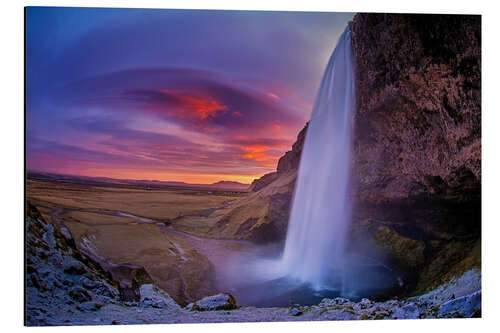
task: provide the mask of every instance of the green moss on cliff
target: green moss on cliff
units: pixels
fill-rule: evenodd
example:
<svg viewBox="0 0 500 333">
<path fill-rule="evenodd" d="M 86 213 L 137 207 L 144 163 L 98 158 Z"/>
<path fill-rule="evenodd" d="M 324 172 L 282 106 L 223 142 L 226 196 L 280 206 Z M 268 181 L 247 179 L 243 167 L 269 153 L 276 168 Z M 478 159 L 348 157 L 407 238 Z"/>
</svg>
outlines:
<svg viewBox="0 0 500 333">
<path fill-rule="evenodd" d="M 424 268 L 419 277 L 416 289 L 415 294 L 423 293 L 432 289 L 447 281 L 460 276 L 465 272 L 475 268 L 481 269 L 481 239 L 469 241 L 448 241 L 439 246 L 439 251 L 429 260 L 429 264 Z"/>
<path fill-rule="evenodd" d="M 411 269 L 421 266 L 425 260 L 424 254 L 425 246 L 424 242 L 408 238 L 403 236 L 386 226 L 379 226 L 374 234 L 373 241 L 377 247 L 390 253 L 391 258 L 389 259 L 395 264 L 400 267 Z"/>
</svg>

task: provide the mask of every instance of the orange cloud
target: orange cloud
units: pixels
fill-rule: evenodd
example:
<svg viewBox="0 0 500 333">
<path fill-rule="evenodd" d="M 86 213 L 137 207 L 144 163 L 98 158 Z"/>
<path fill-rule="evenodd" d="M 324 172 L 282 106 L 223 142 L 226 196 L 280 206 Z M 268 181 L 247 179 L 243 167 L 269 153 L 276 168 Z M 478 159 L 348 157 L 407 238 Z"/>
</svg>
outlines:
<svg viewBox="0 0 500 333">
<path fill-rule="evenodd" d="M 180 110 L 180 116 L 183 118 L 204 120 L 206 118 L 215 116 L 219 112 L 225 111 L 229 108 L 222 103 L 211 97 L 203 96 L 197 96 L 173 90 L 162 90 L 162 92 L 175 97 L 178 103 L 177 104 Z"/>
<path fill-rule="evenodd" d="M 183 105 L 189 110 L 194 110 L 195 116 L 201 119 L 204 119 L 210 116 L 214 116 L 217 112 L 227 110 L 227 107 L 224 105 L 211 98 L 201 99 L 203 98 L 189 97 L 185 97 L 183 101 Z"/>
<path fill-rule="evenodd" d="M 278 98 L 280 97 L 275 94 L 268 92 L 267 95 L 272 98 L 275 99 L 280 99 Z"/>
<path fill-rule="evenodd" d="M 245 152 L 243 155 L 244 158 L 253 160 L 257 162 L 263 166 L 270 167 L 274 166 L 278 158 L 268 153 L 268 151 L 270 148 L 269 146 L 261 145 L 251 145 L 243 148 Z"/>
</svg>

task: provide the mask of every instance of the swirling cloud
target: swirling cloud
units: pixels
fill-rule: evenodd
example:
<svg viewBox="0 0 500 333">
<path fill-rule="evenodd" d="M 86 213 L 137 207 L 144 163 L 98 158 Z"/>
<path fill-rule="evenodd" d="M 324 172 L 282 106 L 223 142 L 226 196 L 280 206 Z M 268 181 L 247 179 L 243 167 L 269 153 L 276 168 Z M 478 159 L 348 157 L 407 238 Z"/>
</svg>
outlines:
<svg viewBox="0 0 500 333">
<path fill-rule="evenodd" d="M 27 11 L 27 167 L 34 170 L 99 176 L 209 182 L 227 179 L 249 181 L 275 169 L 278 158 L 287 150 L 308 118 L 317 84 L 335 40 L 353 14 L 152 10 L 30 7 Z"/>
</svg>

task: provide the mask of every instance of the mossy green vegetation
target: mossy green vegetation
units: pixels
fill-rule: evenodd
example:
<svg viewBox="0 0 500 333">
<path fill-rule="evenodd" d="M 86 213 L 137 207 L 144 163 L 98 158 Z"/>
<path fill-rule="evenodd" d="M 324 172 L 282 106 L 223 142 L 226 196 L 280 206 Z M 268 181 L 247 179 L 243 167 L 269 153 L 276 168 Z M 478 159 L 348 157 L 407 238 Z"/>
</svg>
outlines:
<svg viewBox="0 0 500 333">
<path fill-rule="evenodd" d="M 412 239 L 403 236 L 386 226 L 382 225 L 377 228 L 373 238 L 373 242 L 377 247 L 387 251 L 390 255 L 390 260 L 394 262 L 399 267 L 410 269 L 418 267 L 424 264 L 425 259 L 424 255 L 425 247 L 425 243 L 422 241 Z"/>
</svg>

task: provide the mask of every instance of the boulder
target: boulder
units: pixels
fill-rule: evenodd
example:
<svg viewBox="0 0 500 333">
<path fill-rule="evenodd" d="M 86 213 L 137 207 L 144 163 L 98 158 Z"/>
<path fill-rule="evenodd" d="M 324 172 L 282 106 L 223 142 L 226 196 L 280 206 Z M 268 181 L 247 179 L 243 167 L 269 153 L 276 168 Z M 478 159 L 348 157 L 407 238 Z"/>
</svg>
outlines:
<svg viewBox="0 0 500 333">
<path fill-rule="evenodd" d="M 237 307 L 236 301 L 234 297 L 229 293 L 220 293 L 220 294 L 209 296 L 195 302 L 194 303 L 191 308 L 192 311 L 203 311 L 224 310 L 229 310 L 236 309 Z"/>
</svg>

